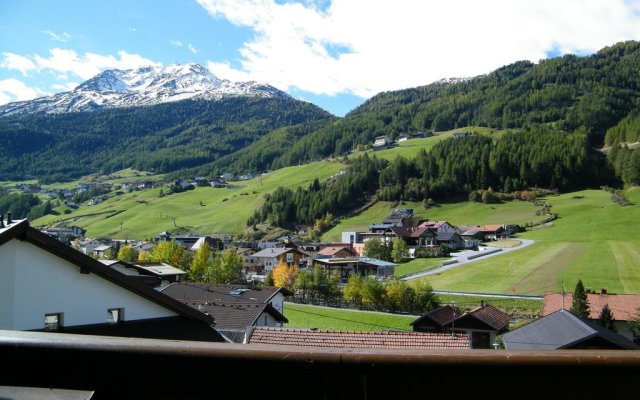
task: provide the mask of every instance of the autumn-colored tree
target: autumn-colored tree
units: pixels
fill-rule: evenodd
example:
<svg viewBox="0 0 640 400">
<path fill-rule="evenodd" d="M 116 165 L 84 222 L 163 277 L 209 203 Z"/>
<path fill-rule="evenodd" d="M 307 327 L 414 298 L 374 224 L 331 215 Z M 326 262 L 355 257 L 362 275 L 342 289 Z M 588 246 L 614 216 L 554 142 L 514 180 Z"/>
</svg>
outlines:
<svg viewBox="0 0 640 400">
<path fill-rule="evenodd" d="M 215 253 L 212 258 L 211 263 L 208 265 L 207 274 L 208 281 L 212 283 L 223 284 L 237 284 L 246 283 L 242 269 L 243 267 L 243 258 L 233 249 L 227 249 L 221 253 Z"/>
<path fill-rule="evenodd" d="M 117 259 L 127 262 L 132 262 L 135 260 L 135 256 L 133 248 L 129 245 L 123 245 L 118 252 L 117 257 Z"/>
<path fill-rule="evenodd" d="M 273 278 L 274 286 L 279 287 L 285 288 L 289 290 L 293 290 L 296 280 L 299 271 L 297 266 L 291 266 L 285 262 L 281 261 L 276 266 L 273 270 Z"/>
<path fill-rule="evenodd" d="M 210 247 L 205 243 L 200 246 L 196 252 L 191 264 L 191 268 L 189 270 L 189 280 L 197 282 L 204 280 L 206 277 L 207 271 L 212 263 Z"/>
<path fill-rule="evenodd" d="M 352 274 L 349 278 L 343 290 L 343 299 L 348 302 L 360 307 L 362 306 L 363 277 L 358 274 Z"/>
<path fill-rule="evenodd" d="M 178 244 L 174 241 L 161 241 L 151 252 L 151 259 L 156 262 L 163 262 L 171 265 L 175 267 L 184 269 L 188 266 L 183 265 L 184 248 Z"/>
<path fill-rule="evenodd" d="M 138 262 L 147 262 L 152 261 L 152 257 L 149 251 L 141 251 L 138 255 L 138 259 L 137 257 Z"/>
<path fill-rule="evenodd" d="M 385 283 L 385 301 L 387 308 L 393 312 L 410 308 L 415 296 L 414 290 L 404 281 L 398 279 L 394 279 Z"/>
<path fill-rule="evenodd" d="M 370 275 L 364 278 L 363 283 L 362 298 L 362 302 L 364 306 L 376 309 L 382 309 L 384 305 L 385 289 L 383 284 L 375 277 Z"/>
<path fill-rule="evenodd" d="M 434 293 L 433 289 L 430 284 L 422 280 L 418 280 L 413 286 L 414 291 L 415 295 L 412 307 L 410 307 L 410 311 L 416 312 L 422 314 L 433 310 L 440 307 L 441 303 L 436 293 Z"/>
</svg>

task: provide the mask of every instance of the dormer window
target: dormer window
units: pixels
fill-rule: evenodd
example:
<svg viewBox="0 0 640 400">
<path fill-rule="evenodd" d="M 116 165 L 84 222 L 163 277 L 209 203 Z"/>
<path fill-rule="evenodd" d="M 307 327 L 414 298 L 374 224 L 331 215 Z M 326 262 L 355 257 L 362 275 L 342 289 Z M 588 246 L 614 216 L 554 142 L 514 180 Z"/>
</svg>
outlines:
<svg viewBox="0 0 640 400">
<path fill-rule="evenodd" d="M 49 313 L 45 314 L 44 321 L 44 330 L 49 331 L 58 331 L 62 328 L 63 324 L 63 313 Z"/>
<path fill-rule="evenodd" d="M 124 308 L 112 308 L 107 310 L 107 322 L 110 323 L 119 323 L 124 321 Z"/>
</svg>

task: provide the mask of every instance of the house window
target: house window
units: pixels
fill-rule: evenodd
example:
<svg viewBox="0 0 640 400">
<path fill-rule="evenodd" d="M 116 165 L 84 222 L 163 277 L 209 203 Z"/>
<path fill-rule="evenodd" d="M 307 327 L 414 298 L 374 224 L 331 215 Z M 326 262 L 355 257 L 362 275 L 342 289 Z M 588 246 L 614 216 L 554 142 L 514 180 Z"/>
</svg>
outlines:
<svg viewBox="0 0 640 400">
<path fill-rule="evenodd" d="M 267 315 L 264 315 L 264 326 L 267 326 L 268 324 L 267 317 L 268 319 Z"/>
<path fill-rule="evenodd" d="M 45 314 L 44 321 L 44 330 L 49 331 L 57 331 L 61 329 L 63 325 L 63 313 L 49 313 Z"/>
<path fill-rule="evenodd" d="M 107 310 L 107 322 L 110 323 L 116 323 L 123 322 L 124 320 L 124 308 L 112 308 Z"/>
<path fill-rule="evenodd" d="M 287 253 L 286 256 L 286 262 L 289 263 L 293 263 L 294 259 L 293 254 L 291 253 Z"/>
</svg>

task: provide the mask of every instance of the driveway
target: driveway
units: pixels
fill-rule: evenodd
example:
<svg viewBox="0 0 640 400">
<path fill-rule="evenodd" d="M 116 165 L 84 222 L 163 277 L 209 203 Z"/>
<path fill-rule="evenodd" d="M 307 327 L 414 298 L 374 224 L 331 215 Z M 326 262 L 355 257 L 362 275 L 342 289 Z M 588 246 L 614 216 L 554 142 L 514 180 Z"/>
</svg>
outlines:
<svg viewBox="0 0 640 400">
<path fill-rule="evenodd" d="M 518 245 L 513 247 L 506 248 L 487 246 L 483 246 L 479 251 L 470 250 L 466 250 L 456 253 L 452 256 L 451 260 L 444 262 L 442 266 L 430 270 L 409 275 L 401 278 L 401 280 L 408 280 L 415 279 L 427 276 L 439 274 L 447 270 L 479 260 L 483 260 L 487 258 L 496 256 L 525 248 L 533 244 L 535 241 L 528 239 L 516 239 L 522 242 Z"/>
</svg>

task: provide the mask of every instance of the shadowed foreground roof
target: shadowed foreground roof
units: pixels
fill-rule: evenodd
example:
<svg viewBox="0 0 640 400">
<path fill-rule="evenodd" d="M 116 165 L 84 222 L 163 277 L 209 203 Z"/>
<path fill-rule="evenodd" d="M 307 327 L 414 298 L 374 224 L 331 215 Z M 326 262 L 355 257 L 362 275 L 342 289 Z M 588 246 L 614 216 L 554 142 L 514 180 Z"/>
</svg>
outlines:
<svg viewBox="0 0 640 400">
<path fill-rule="evenodd" d="M 629 349 L 638 349 L 637 345 L 624 337 L 588 320 L 580 318 L 565 310 L 561 310 L 536 320 L 525 326 L 503 335 L 503 342 L 508 350 L 528 349 L 537 350 L 565 349 L 576 348 Z"/>
<path fill-rule="evenodd" d="M 281 345 L 288 345 L 314 347 L 390 349 L 467 349 L 471 348 L 468 336 L 459 334 L 455 335 L 411 332 L 361 332 L 293 329 L 257 327 L 253 331 L 248 342 L 252 344 Z"/>
</svg>

